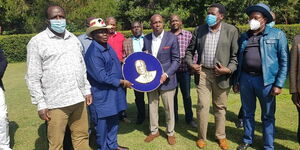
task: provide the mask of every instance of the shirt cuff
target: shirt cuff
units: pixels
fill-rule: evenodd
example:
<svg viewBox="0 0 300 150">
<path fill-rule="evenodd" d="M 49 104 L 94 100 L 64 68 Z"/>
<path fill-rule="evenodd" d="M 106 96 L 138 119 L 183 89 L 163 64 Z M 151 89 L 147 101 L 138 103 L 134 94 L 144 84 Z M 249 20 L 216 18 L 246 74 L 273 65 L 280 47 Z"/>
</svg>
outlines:
<svg viewBox="0 0 300 150">
<path fill-rule="evenodd" d="M 47 106 L 45 102 L 41 102 L 37 104 L 37 107 L 38 111 L 45 109 L 47 109 Z"/>
<path fill-rule="evenodd" d="M 167 79 L 169 77 L 167 73 L 163 73 L 167 76 Z"/>
<path fill-rule="evenodd" d="M 90 89 L 86 89 L 85 91 L 84 89 L 84 96 L 90 95 L 91 93 Z"/>
</svg>

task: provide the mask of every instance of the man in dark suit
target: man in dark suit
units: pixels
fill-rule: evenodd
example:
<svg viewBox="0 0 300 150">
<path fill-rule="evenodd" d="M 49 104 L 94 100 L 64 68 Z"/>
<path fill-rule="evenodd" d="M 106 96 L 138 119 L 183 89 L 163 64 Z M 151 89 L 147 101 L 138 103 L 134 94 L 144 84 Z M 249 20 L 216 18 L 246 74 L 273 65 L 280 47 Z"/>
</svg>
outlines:
<svg viewBox="0 0 300 150">
<path fill-rule="evenodd" d="M 226 138 L 225 128 L 226 116 L 225 118 L 227 98 L 230 88 L 230 80 L 231 74 L 237 69 L 237 57 L 238 45 L 237 41 L 238 37 L 238 30 L 233 26 L 222 21 L 226 11 L 224 6 L 219 4 L 212 4 L 208 10 L 208 15 L 206 18 L 206 24 L 197 27 L 194 32 L 191 43 L 187 48 L 186 57 L 187 64 L 198 73 L 195 74 L 195 82 L 197 86 L 198 99 L 197 110 L 197 117 L 199 122 L 198 129 L 198 136 L 197 145 L 200 149 L 205 147 L 205 143 L 207 131 L 210 102 L 212 97 L 216 128 L 215 136 L 219 143 L 220 149 L 228 149 L 228 144 Z M 197 49 L 198 61 L 195 65 L 193 62 L 193 57 Z"/>
<path fill-rule="evenodd" d="M 3 49 L 2 51 L 0 48 L 0 149 L 3 150 L 11 150 L 9 146 L 10 141 L 9 132 L 9 124 L 7 114 L 7 107 L 5 103 L 4 90 L 2 79 L 7 66 L 7 61 L 4 55 Z"/>
<path fill-rule="evenodd" d="M 160 14 L 155 14 L 150 18 L 151 26 L 153 32 L 145 36 L 144 40 L 144 44 L 143 51 L 147 52 L 151 54 L 159 60 L 162 65 L 164 72 L 161 77 L 160 81 L 162 85 L 157 89 L 151 92 L 148 92 L 149 107 L 150 127 L 150 133 L 145 140 L 145 142 L 151 142 L 155 138 L 159 136 L 158 126 L 158 120 L 159 116 L 158 113 L 159 101 L 159 97 L 161 97 L 164 105 L 165 111 L 167 128 L 166 130 L 168 138 L 168 143 L 173 146 L 176 142 L 174 134 L 175 119 L 174 112 L 174 100 L 173 100 L 177 83 L 176 75 L 175 73 L 179 66 L 179 46 L 178 41 L 176 36 L 170 32 L 164 31 L 164 23 L 163 18 Z"/>
</svg>

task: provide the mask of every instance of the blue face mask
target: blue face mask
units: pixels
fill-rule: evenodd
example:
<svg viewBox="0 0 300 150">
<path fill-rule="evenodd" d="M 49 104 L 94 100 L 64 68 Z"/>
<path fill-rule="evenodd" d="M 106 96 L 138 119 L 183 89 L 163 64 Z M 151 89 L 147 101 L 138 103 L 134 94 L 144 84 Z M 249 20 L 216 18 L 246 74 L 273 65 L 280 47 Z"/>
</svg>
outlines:
<svg viewBox="0 0 300 150">
<path fill-rule="evenodd" d="M 210 27 L 216 25 L 217 23 L 217 17 L 214 15 L 208 14 L 210 15 L 207 15 L 205 20 L 209 27 L 210 25 Z"/>
<path fill-rule="evenodd" d="M 50 21 L 50 25 L 51 29 L 58 33 L 63 33 L 65 31 L 66 25 L 66 20 L 64 19 L 51 19 Z"/>
<path fill-rule="evenodd" d="M 273 21 L 269 23 L 266 25 L 272 28 L 275 24 L 275 21 Z"/>
</svg>

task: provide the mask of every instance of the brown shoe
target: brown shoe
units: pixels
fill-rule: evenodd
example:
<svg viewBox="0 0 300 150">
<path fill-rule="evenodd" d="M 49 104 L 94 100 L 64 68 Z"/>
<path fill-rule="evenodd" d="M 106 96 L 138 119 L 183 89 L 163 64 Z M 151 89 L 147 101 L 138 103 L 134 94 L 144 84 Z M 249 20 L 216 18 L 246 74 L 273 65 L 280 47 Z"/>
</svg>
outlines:
<svg viewBox="0 0 300 150">
<path fill-rule="evenodd" d="M 219 145 L 222 150 L 228 150 L 229 148 L 229 144 L 228 146 L 227 139 L 225 138 L 223 139 L 219 139 Z"/>
<path fill-rule="evenodd" d="M 168 136 L 167 139 L 169 144 L 172 145 L 176 144 L 176 140 L 174 135 L 172 136 Z"/>
<path fill-rule="evenodd" d="M 203 149 L 206 145 L 204 140 L 202 139 L 196 141 L 196 145 L 201 149 Z"/>
<path fill-rule="evenodd" d="M 158 131 L 156 134 L 151 134 L 151 133 L 143 140 L 146 142 L 150 142 L 160 135 Z"/>
</svg>

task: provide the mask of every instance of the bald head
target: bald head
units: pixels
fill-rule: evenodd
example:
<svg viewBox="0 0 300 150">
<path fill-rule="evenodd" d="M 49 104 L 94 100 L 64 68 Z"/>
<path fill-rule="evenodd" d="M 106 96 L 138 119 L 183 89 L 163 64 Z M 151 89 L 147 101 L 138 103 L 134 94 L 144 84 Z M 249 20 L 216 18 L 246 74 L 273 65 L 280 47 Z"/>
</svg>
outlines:
<svg viewBox="0 0 300 150">
<path fill-rule="evenodd" d="M 52 17 L 55 17 L 57 14 L 62 15 L 63 15 L 64 19 L 65 17 L 65 12 L 64 10 L 61 6 L 55 5 L 51 6 L 50 5 L 47 9 L 46 13 L 47 19 L 56 19 Z"/>
<path fill-rule="evenodd" d="M 154 14 L 151 18 L 150 20 L 151 24 L 150 24 L 152 29 L 155 36 L 159 36 L 162 32 L 164 28 L 164 26 L 163 17 L 159 14 Z"/>
</svg>

